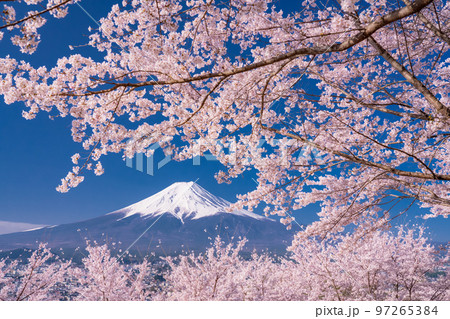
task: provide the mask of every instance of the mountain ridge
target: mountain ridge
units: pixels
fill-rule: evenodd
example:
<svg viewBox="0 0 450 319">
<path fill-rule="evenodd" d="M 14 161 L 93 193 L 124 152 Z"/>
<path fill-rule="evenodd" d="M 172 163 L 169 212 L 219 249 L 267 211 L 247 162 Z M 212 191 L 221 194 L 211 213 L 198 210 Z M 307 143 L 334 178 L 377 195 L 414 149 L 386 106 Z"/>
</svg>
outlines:
<svg viewBox="0 0 450 319">
<path fill-rule="evenodd" d="M 233 238 L 246 237 L 248 241 L 246 246 L 247 250 L 284 250 L 291 242 L 293 235 L 293 231 L 288 231 L 284 225 L 266 217 L 242 210 L 228 211 L 229 202 L 212 194 L 194 182 L 175 183 L 153 195 L 134 204 L 98 217 L 74 223 L 45 227 L 31 231 L 0 235 L 0 250 L 7 251 L 17 249 L 35 249 L 40 242 L 46 242 L 50 248 L 73 249 L 86 246 L 86 241 L 99 243 L 120 243 L 122 249 L 126 249 L 131 245 L 138 250 L 150 250 L 155 253 L 170 254 L 181 251 L 184 247 L 194 251 L 202 251 L 210 244 L 213 237 L 219 235 L 225 240 L 229 241 Z"/>
</svg>

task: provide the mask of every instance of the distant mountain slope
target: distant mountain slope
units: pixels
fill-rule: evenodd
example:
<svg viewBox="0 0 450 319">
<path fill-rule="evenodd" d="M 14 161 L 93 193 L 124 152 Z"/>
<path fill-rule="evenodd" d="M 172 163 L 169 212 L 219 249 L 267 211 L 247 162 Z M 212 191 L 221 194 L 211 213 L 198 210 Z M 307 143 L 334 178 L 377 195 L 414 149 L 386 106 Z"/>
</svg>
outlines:
<svg viewBox="0 0 450 319">
<path fill-rule="evenodd" d="M 36 248 L 39 242 L 47 242 L 51 248 L 69 248 L 84 247 L 86 240 L 95 241 L 99 243 L 115 243 L 124 250 L 134 243 L 132 250 L 136 250 L 142 253 L 153 252 L 160 254 L 171 254 L 178 253 L 182 250 L 204 250 L 215 236 L 219 235 L 228 242 L 232 238 L 247 237 L 249 241 L 246 246 L 248 250 L 285 250 L 291 241 L 293 233 L 278 222 L 268 218 L 243 210 L 226 212 L 230 203 L 223 199 L 214 195 L 195 183 L 175 183 L 158 193 L 137 203 L 105 215 L 84 221 L 56 226 L 46 227 L 32 231 L 4 235 L 0 235 L 0 249 L 4 251 L 23 248 Z"/>
<path fill-rule="evenodd" d="M 152 196 L 132 205 L 109 214 L 125 214 L 124 218 L 137 214 L 143 217 L 155 217 L 166 213 L 170 213 L 184 224 L 184 219 L 197 219 L 225 213 L 231 203 L 219 197 L 215 196 L 194 182 L 179 182 L 173 184 L 165 189 Z M 230 214 L 240 216 L 247 217 L 259 220 L 268 220 L 267 218 L 244 210 L 230 212 Z"/>
<path fill-rule="evenodd" d="M 23 231 L 39 228 L 46 226 L 47 225 L 42 225 L 26 223 L 16 222 L 4 221 L 0 221 L 0 235 L 5 234 Z"/>
</svg>

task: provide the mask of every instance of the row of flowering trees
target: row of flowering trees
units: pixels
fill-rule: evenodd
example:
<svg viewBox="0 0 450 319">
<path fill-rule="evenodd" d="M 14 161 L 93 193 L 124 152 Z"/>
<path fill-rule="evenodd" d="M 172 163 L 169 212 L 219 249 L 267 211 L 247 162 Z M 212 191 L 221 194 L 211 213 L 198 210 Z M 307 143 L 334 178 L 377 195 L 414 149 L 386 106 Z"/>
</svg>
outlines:
<svg viewBox="0 0 450 319">
<path fill-rule="evenodd" d="M 219 238 L 202 254 L 187 254 L 176 257 L 163 258 L 168 266 L 163 273 L 163 280 L 155 281 L 155 267 L 148 260 L 132 265 L 123 263 L 111 253 L 107 246 L 88 246 L 81 266 L 60 260 L 43 245 L 33 253 L 24 266 L 16 261 L 4 260 L 0 261 L 0 300 L 225 300 L 449 300 L 448 255 L 447 249 L 439 250 L 429 244 L 422 228 L 410 229 L 400 227 L 395 231 L 375 231 L 363 238 L 356 232 L 340 236 L 332 241 L 322 241 L 311 239 L 290 247 L 291 253 L 288 258 L 253 253 L 251 258 L 244 258 L 241 253 L 247 240 L 226 244 Z"/>
</svg>

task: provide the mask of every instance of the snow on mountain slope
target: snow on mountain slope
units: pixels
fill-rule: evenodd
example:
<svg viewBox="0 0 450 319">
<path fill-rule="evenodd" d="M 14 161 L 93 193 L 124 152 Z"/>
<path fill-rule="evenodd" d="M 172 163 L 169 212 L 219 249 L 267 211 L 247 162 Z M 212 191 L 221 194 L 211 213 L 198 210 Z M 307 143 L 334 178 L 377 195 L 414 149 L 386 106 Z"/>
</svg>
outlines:
<svg viewBox="0 0 450 319">
<path fill-rule="evenodd" d="M 239 210 L 228 212 L 227 209 L 231 203 L 221 198 L 215 196 L 194 182 L 179 182 L 173 184 L 154 195 L 134 204 L 109 214 L 124 214 L 120 219 L 126 218 L 137 214 L 143 217 L 154 217 L 167 213 L 171 214 L 177 218 L 182 222 L 187 219 L 198 219 L 223 213 L 233 214 L 238 216 L 247 217 L 259 220 L 272 220 L 265 217 L 243 210 Z"/>
<path fill-rule="evenodd" d="M 27 223 L 15 222 L 4 221 L 0 221 L 0 234 L 5 234 L 24 231 L 28 231 L 45 227 L 45 225 L 40 225 Z"/>
</svg>

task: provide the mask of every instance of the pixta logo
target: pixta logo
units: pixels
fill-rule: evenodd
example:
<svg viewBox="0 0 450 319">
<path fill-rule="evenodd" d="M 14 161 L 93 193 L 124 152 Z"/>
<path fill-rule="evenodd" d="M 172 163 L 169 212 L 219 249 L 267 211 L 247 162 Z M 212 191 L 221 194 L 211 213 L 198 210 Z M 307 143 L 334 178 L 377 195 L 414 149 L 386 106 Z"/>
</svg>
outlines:
<svg viewBox="0 0 450 319">
<path fill-rule="evenodd" d="M 201 157 L 208 161 L 219 161 L 214 155 L 208 154 L 203 154 L 202 150 L 210 150 L 214 149 L 217 154 L 223 154 L 227 155 L 227 163 L 231 165 L 236 164 L 239 160 L 248 162 L 252 159 L 256 159 L 275 151 L 278 153 L 280 160 L 280 165 L 287 165 L 289 161 L 295 164 L 310 162 L 319 163 L 322 159 L 320 151 L 308 144 L 307 144 L 297 150 L 294 155 L 291 153 L 294 145 L 294 141 L 287 141 L 284 139 L 273 139 L 269 142 L 262 138 L 257 144 L 256 149 L 265 148 L 265 152 L 253 151 L 249 151 L 246 158 L 238 158 L 236 150 L 237 144 L 235 139 L 228 139 L 225 144 L 220 140 L 214 141 L 213 143 L 197 138 L 190 149 L 193 167 L 201 165 Z M 163 167 L 173 160 L 172 152 L 168 149 L 162 148 L 160 143 L 154 143 L 146 148 L 146 153 L 136 153 L 133 158 L 126 157 L 126 166 L 147 174 L 153 176 L 155 172 Z M 164 155 L 162 159 L 159 155 L 157 160 L 155 154 L 158 149 L 162 150 Z M 130 144 L 134 141 L 129 141 Z"/>
</svg>

